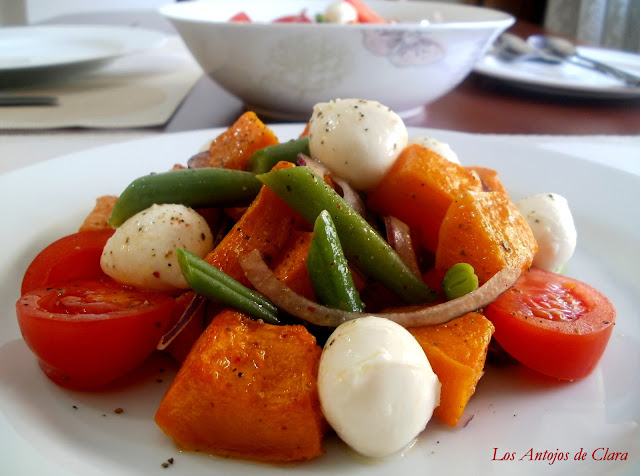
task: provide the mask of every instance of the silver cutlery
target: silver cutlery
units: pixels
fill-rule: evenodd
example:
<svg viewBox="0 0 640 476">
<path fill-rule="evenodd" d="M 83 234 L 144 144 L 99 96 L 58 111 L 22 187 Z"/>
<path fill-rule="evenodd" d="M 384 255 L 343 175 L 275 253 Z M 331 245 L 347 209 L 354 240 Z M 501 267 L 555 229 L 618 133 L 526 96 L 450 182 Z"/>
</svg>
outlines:
<svg viewBox="0 0 640 476">
<path fill-rule="evenodd" d="M 496 42 L 493 48 L 493 54 L 502 60 L 507 62 L 524 61 L 539 61 L 557 64 L 563 61 L 555 56 L 548 55 L 534 48 L 522 38 L 516 35 L 508 33 L 503 33 Z"/>
<path fill-rule="evenodd" d="M 612 65 L 601 62 L 580 54 L 577 48 L 569 41 L 558 37 L 542 35 L 532 35 L 525 40 L 515 35 L 508 33 L 503 33 L 494 44 L 493 53 L 496 57 L 506 62 L 525 61 L 536 61 L 554 64 L 559 64 L 566 62 L 597 71 L 623 81 L 629 86 L 640 87 L 640 76 L 622 70 Z"/>
<path fill-rule="evenodd" d="M 36 106 L 58 106 L 58 98 L 54 96 L 30 95 L 22 95 L 0 94 L 0 107 Z"/>
<path fill-rule="evenodd" d="M 563 38 L 553 36 L 541 35 L 532 35 L 526 40 L 527 44 L 540 53 L 577 64 L 589 67 L 619 79 L 632 86 L 640 86 L 640 76 L 629 73 L 612 65 L 590 58 L 579 53 L 575 45 L 569 41 Z"/>
</svg>

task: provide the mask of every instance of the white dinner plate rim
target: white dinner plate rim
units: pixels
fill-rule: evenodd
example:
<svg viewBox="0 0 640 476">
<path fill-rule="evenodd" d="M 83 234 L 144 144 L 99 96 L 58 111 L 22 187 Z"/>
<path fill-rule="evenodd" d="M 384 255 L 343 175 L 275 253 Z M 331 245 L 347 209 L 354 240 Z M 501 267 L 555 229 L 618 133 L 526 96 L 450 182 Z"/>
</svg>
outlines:
<svg viewBox="0 0 640 476">
<path fill-rule="evenodd" d="M 46 59 L 33 62 L 27 59 L 8 62 L 0 61 L 0 76 L 19 73 L 35 72 L 44 68 L 53 68 L 60 69 L 85 65 L 88 67 L 100 62 L 104 62 L 145 49 L 160 46 L 167 40 L 166 35 L 158 31 L 143 28 L 123 26 L 95 25 L 35 25 L 33 26 L 7 27 L 0 29 L 0 41 L 9 41 L 16 36 L 22 39 L 26 39 L 34 44 L 35 49 L 25 53 L 33 54 L 43 50 L 52 55 Z M 47 42 L 52 40 L 84 43 L 100 41 L 100 45 L 88 54 L 66 57 L 56 57 L 55 50 L 49 48 Z"/>
<path fill-rule="evenodd" d="M 155 474 L 164 469 L 160 466 L 165 460 L 132 461 L 131 456 L 101 456 L 103 451 L 109 454 L 110 432 L 118 423 L 107 415 L 87 417 L 86 406 L 79 402 L 103 402 L 99 396 L 85 397 L 66 393 L 48 382 L 31 361 L 14 362 L 0 358 L 0 436 L 7 451 L 3 457 L 2 468 L 16 475 L 25 475 L 36 469 L 55 475 L 102 475 L 134 468 L 137 474 Z M 79 208 L 59 222 L 54 217 L 23 240 L 0 237 L 0 305 L 10 313 L 17 294 L 19 276 L 32 253 L 55 237 L 74 230 L 69 229 L 93 204 L 74 202 L 77 194 L 84 200 L 103 193 L 118 193 L 113 187 L 121 187 L 137 176 L 147 172 L 161 171 L 176 163 L 183 163 L 209 139 L 214 138 L 223 129 L 214 129 L 161 135 L 78 152 L 33 165 L 0 174 L 0 196 L 7 201 L 18 190 L 26 201 L 31 187 L 38 187 L 41 194 L 56 191 L 65 196 L 51 199 L 71 204 Z M 518 422 L 532 432 L 532 444 L 541 440 L 535 436 L 536 421 L 524 413 L 530 404 L 528 393 L 546 392 L 538 419 L 554 417 L 554 405 L 562 404 L 557 394 L 574 391 L 570 387 L 554 390 L 525 379 L 525 389 L 505 387 L 522 400 L 523 409 L 518 412 L 490 404 L 486 408 L 483 393 L 479 392 L 469 405 L 477 413 L 466 429 L 457 429 L 455 434 L 439 428 L 440 440 L 426 443 L 420 440 L 405 457 L 378 464 L 369 465 L 351 456 L 338 445 L 330 443 L 329 451 L 340 454 L 340 462 L 345 464 L 344 474 L 386 474 L 390 471 L 407 471 L 402 461 L 409 461 L 420 450 L 420 467 L 410 466 L 410 474 L 422 475 L 434 469 L 452 471 L 452 457 L 457 454 L 456 465 L 475 474 L 562 474 L 570 463 L 538 464 L 534 462 L 491 461 L 491 453 L 479 461 L 468 462 L 463 453 L 475 454 L 476 448 L 469 446 L 457 449 L 447 440 L 465 442 L 469 431 L 474 431 L 474 424 L 489 418 L 507 433 L 503 436 L 490 426 L 485 427 L 487 441 L 475 443 L 487 447 L 524 452 L 514 446 L 507 448 L 511 422 Z M 571 171 L 578 182 L 586 177 L 597 177 L 605 184 L 601 188 L 605 193 L 618 187 L 622 193 L 640 185 L 640 177 L 606 166 L 584 161 L 556 152 L 540 150 L 530 145 L 514 143 L 504 139 L 423 128 L 410 128 L 411 135 L 429 135 L 449 142 L 467 164 L 476 164 L 471 157 L 476 146 L 481 149 L 479 164 L 491 163 L 493 155 L 496 162 L 504 162 L 507 176 L 515 175 L 520 164 L 525 165 L 538 155 L 542 165 L 557 164 L 558 170 Z M 282 469 L 236 461 L 206 458 L 179 452 L 167 453 L 169 446 L 158 428 L 150 426 L 156 430 L 149 440 L 163 448 L 161 455 L 175 456 L 175 464 L 191 470 L 190 474 L 279 474 Z M 23 405 L 29 404 L 15 399 L 16 394 L 24 396 L 25 400 L 51 398 L 51 405 L 61 413 L 60 417 L 50 416 L 63 424 L 54 431 L 61 441 L 50 441 L 45 448 L 41 437 L 33 433 L 40 428 L 16 428 L 13 413 L 24 411 Z M 632 402 L 621 402 L 633 410 L 620 429 L 632 424 L 631 435 L 638 435 L 640 383 L 612 382 L 598 370 L 596 375 L 574 386 L 576 392 L 590 391 L 599 395 L 600 385 L 609 384 L 608 390 L 617 394 L 627 385 L 632 385 Z M 606 283 L 612 276 L 598 276 L 596 286 L 605 285 L 622 304 L 621 310 L 629 310 L 633 293 L 640 292 L 640 285 L 626 283 L 624 278 L 632 272 L 624 270 L 623 275 L 613 283 Z M 78 192 L 62 188 L 44 175 L 59 173 L 63 176 L 89 173 L 93 170 L 108 170 L 109 161 L 115 162 L 114 175 L 98 179 L 87 176 L 89 184 L 77 184 Z M 7 357 L 7 353 L 17 349 L 23 357 L 26 351 L 22 348 L 14 317 L 8 314 L 0 324 L 0 357 Z M 634 226 L 610 216 L 605 216 L 602 209 L 592 211 L 600 221 L 595 224 L 609 227 L 614 238 L 623 232 L 631 234 L 630 241 L 640 242 L 640 234 Z M 589 250 L 580 256 L 580 263 L 572 272 L 585 270 L 591 275 L 619 264 L 612 258 L 605 257 L 592 264 L 594 240 L 588 239 Z M 583 474 L 603 474 L 613 469 L 620 469 L 620 474 L 635 474 L 640 467 L 640 454 L 632 453 L 631 465 L 627 467 L 590 461 Z M 82 433 L 88 424 L 82 418 L 101 425 L 93 438 L 106 445 L 102 449 L 78 443 L 72 434 L 65 433 L 65 424 Z M 627 352 L 627 333 L 636 343 L 640 336 L 640 327 L 636 321 L 620 324 L 618 332 L 624 331 L 626 335 L 616 335 L 616 343 L 624 342 L 622 349 Z M 19 197 L 13 197 L 14 209 L 5 222 L 10 230 L 24 221 L 26 209 Z M 294 137 L 302 130 L 303 124 L 273 125 L 273 130 L 281 140 Z M 314 461 L 300 467 L 300 474 L 328 474 L 337 467 Z M 575 431 L 576 439 L 561 449 L 572 453 L 593 440 Z M 629 357 L 626 353 L 618 356 L 614 347 L 605 364 L 610 371 L 620 357 Z M 129 160 L 135 177 L 124 171 L 127 151 L 136 154 L 133 160 Z M 44 397 L 19 394 L 22 385 L 38 390 Z M 624 211 L 630 210 L 629 221 L 638 220 L 640 216 L 630 204 L 624 204 Z M 108 400 L 108 405 L 119 406 L 127 394 L 116 393 L 116 399 Z M 30 375 L 30 380 L 23 380 L 10 366 L 18 366 Z M 580 208 L 579 221 L 590 224 L 591 217 Z M 48 216 L 50 204 L 44 203 L 39 216 Z M 518 194 L 527 194 L 536 189 L 534 182 L 528 190 L 517 190 Z M 560 178 L 544 177 L 552 184 L 564 183 Z M 630 441 L 630 445 L 640 452 L 640 441 Z M 632 287 L 617 291 L 620 281 Z M 81 448 L 65 447 L 67 439 Z M 497 383 L 489 373 L 485 377 L 492 385 Z M 568 188 L 578 193 L 578 185 L 568 184 Z M 522 182 L 530 183 L 540 179 L 533 177 Z M 8 385 L 4 380 L 8 376 L 14 379 Z M 612 408 L 615 418 L 623 418 Z M 630 358 L 640 361 L 636 352 Z M 598 422 L 593 422 L 594 428 L 601 429 Z M 539 449 L 557 450 L 555 442 L 553 447 Z M 46 434 L 53 430 L 43 425 Z M 294 466 L 289 472 L 298 474 Z M 513 158 L 515 165 L 506 163 Z M 553 435 L 549 435 L 549 441 L 554 442 Z M 106 435 L 101 437 L 100 427 Z M 175 157 L 170 154 L 173 146 Z M 69 170 L 71 166 L 81 170 Z M 130 413 L 136 415 L 134 407 Z"/>
<path fill-rule="evenodd" d="M 556 65 L 537 63 L 536 67 L 539 71 L 539 75 L 530 71 L 525 74 L 521 73 L 518 68 L 507 62 L 498 60 L 490 51 L 476 63 L 473 69 L 473 73 L 504 82 L 521 89 L 553 95 L 560 95 L 581 98 L 606 99 L 615 99 L 636 98 L 640 97 L 640 87 L 635 86 L 613 85 L 603 77 L 602 85 L 580 82 L 580 75 L 563 78 L 556 78 L 544 75 L 545 71 L 550 72 Z M 640 75 L 640 55 L 630 52 L 597 47 L 579 46 L 578 52 L 588 57 L 590 54 L 594 59 L 598 59 L 604 54 L 609 55 L 612 64 L 622 61 L 633 64 L 635 73 Z M 580 70 L 576 65 L 572 71 Z"/>
</svg>

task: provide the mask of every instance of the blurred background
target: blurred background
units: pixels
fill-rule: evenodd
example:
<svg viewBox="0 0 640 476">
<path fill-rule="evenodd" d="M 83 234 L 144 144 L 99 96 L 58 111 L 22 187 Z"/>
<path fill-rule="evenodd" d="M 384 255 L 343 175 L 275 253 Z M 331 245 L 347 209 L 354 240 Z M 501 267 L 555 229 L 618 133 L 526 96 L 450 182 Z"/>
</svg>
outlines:
<svg viewBox="0 0 640 476">
<path fill-rule="evenodd" d="M 636 52 L 640 51 L 640 0 L 444 0 L 500 9 L 512 13 L 516 18 L 543 26 L 553 32 L 577 39 L 588 44 Z M 142 9 L 155 8 L 177 0 L 8 0 L 12 2 L 25 2 L 26 22 L 37 23 L 62 15 L 102 10 Z M 299 3 L 304 6 L 304 0 Z"/>
<path fill-rule="evenodd" d="M 464 3 L 493 7 L 511 12 L 517 18 L 541 25 L 550 30 L 580 40 L 584 42 L 609 48 L 640 52 L 640 0 L 468 0 Z"/>
</svg>

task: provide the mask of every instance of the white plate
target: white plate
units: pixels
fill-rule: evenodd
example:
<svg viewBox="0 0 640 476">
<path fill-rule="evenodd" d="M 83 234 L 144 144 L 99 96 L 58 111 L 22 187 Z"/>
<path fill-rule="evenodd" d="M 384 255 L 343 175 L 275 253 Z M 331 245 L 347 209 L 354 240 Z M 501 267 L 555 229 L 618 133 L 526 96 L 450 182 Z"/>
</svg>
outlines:
<svg viewBox="0 0 640 476">
<path fill-rule="evenodd" d="M 501 60 L 491 53 L 487 53 L 473 68 L 476 73 L 506 82 L 519 88 L 543 93 L 577 97 L 610 99 L 631 98 L 640 97 L 640 87 L 627 86 L 621 81 L 598 72 L 571 63 L 553 64 L 534 61 L 516 61 L 508 62 Z M 578 52 L 587 57 L 607 63 L 640 76 L 640 55 L 621 51 L 589 47 L 578 47 Z"/>
<path fill-rule="evenodd" d="M 465 164 L 480 164 L 498 169 L 513 198 L 551 190 L 565 195 L 572 206 L 579 234 L 578 249 L 566 272 L 603 290 L 618 309 L 618 322 L 603 359 L 590 377 L 575 383 L 560 383 L 541 378 L 519 367 L 501 368 L 489 367 L 464 415 L 473 417 L 467 426 L 452 429 L 432 421 L 407 455 L 378 464 L 368 464 L 355 457 L 332 437 L 327 440 L 326 455 L 306 464 L 288 468 L 288 474 L 388 475 L 463 474 L 481 475 L 608 474 L 640 474 L 640 379 L 636 378 L 640 362 L 640 322 L 637 309 L 640 292 L 638 243 L 640 239 L 639 177 L 563 155 L 488 137 L 478 137 L 457 133 L 414 129 L 410 132 L 434 136 L 450 143 Z M 171 474 L 208 475 L 280 475 L 283 468 L 180 452 L 153 422 L 154 413 L 173 374 L 167 362 L 150 361 L 135 383 L 105 392 L 81 393 L 64 390 L 47 381 L 20 336 L 14 310 L 23 271 L 37 252 L 56 238 L 74 231 L 91 208 L 97 195 L 118 193 L 134 178 L 153 171 L 164 171 L 176 163 L 182 163 L 221 130 L 191 132 L 140 140 L 81 152 L 0 175 L 0 199 L 4 205 L 0 251 L 0 411 L 0 472 L 14 476 L 37 474 L 58 475 L 163 475 L 162 463 L 174 457 Z M 527 451 L 568 453 L 570 461 L 528 461 Z M 281 140 L 295 137 L 302 129 L 302 124 L 272 127 Z M 628 453 L 627 461 L 595 461 L 604 451 Z M 514 452 L 516 461 L 497 461 L 493 457 Z M 574 454 L 582 450 L 586 453 L 585 461 L 573 461 Z M 125 411 L 116 415 L 113 410 L 119 407 Z"/>
<path fill-rule="evenodd" d="M 145 29 L 128 27 L 100 26 L 55 25 L 55 26 L 0 27 L 0 85 L 7 84 L 15 85 L 19 82 L 38 82 L 66 77 L 73 74 L 89 71 L 121 56 L 147 48 L 161 45 L 167 39 L 162 33 Z"/>
</svg>

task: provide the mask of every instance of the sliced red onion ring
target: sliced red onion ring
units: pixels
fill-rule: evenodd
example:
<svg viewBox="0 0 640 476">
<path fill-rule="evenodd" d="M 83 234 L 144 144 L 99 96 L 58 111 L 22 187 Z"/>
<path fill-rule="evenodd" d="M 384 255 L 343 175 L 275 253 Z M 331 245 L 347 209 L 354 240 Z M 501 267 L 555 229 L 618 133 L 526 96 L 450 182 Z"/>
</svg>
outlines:
<svg viewBox="0 0 640 476">
<path fill-rule="evenodd" d="M 302 166 L 308 166 L 313 172 L 322 177 L 327 176 L 341 188 L 341 195 L 344 199 L 356 212 L 362 216 L 365 216 L 365 207 L 361 197 L 346 180 L 333 174 L 326 166 L 317 160 L 304 154 L 298 154 L 298 164 Z"/>
<path fill-rule="evenodd" d="M 403 311 L 373 314 L 350 312 L 326 307 L 297 294 L 277 278 L 264 262 L 258 251 L 254 250 L 248 254 L 240 258 L 240 264 L 248 279 L 256 289 L 267 297 L 277 306 L 290 314 L 319 326 L 336 327 L 344 322 L 368 315 L 390 319 L 406 328 L 447 323 L 456 318 L 484 307 L 492 302 L 515 283 L 522 270 L 511 268 L 504 268 L 487 281 L 483 286 L 464 296 L 441 304 L 424 307 L 414 307 Z"/>
<path fill-rule="evenodd" d="M 299 165 L 308 167 L 315 173 L 321 177 L 325 175 L 332 175 L 326 166 L 318 161 L 303 153 L 299 153 L 297 157 L 297 161 Z"/>
<path fill-rule="evenodd" d="M 210 167 L 211 158 L 208 150 L 196 154 L 189 158 L 187 162 L 188 168 L 199 168 Z"/>
<path fill-rule="evenodd" d="M 200 294 L 194 293 L 193 297 L 185 309 L 182 315 L 176 324 L 166 333 L 162 337 L 157 346 L 157 350 L 164 350 L 180 333 L 189 323 L 193 317 L 205 303 L 206 298 Z"/>
<path fill-rule="evenodd" d="M 364 204 L 359 194 L 352 188 L 350 184 L 343 179 L 339 177 L 335 176 L 331 176 L 331 179 L 341 188 L 342 192 L 342 196 L 347 203 L 349 205 L 360 215 L 364 217 L 366 212 Z"/>
<path fill-rule="evenodd" d="M 397 218 L 392 216 L 385 216 L 384 221 L 386 232 L 387 241 L 409 268 L 419 277 L 420 273 L 417 256 L 414 249 L 411 237 L 409 226 L 405 223 Z"/>
</svg>

